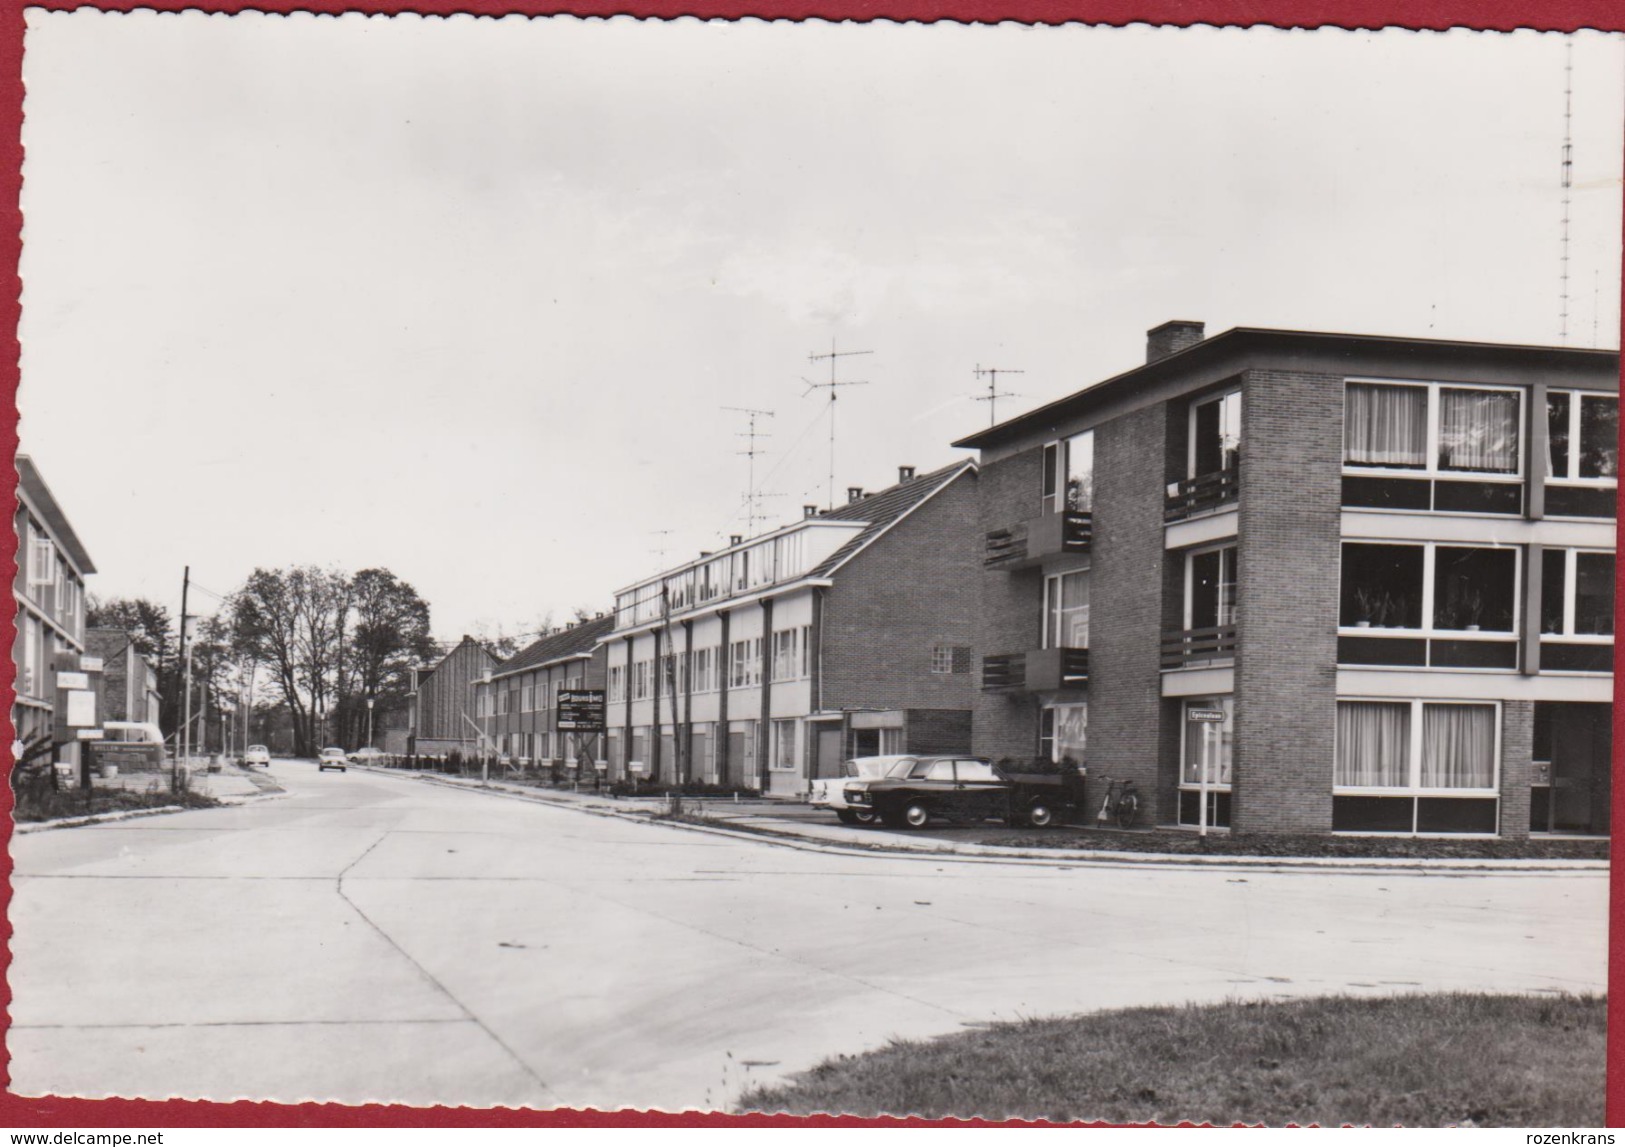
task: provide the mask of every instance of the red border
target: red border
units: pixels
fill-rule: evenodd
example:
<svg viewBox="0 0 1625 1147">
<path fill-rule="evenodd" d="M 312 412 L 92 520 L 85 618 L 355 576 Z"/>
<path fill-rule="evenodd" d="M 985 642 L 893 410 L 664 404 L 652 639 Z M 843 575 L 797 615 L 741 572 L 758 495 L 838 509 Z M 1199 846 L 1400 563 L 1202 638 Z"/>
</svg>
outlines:
<svg viewBox="0 0 1625 1147">
<path fill-rule="evenodd" d="M 1095 0 L 1087 4 L 1040 0 L 825 0 L 809 2 L 718 0 L 641 0 L 637 3 L 583 2 L 560 8 L 523 0 L 422 0 L 414 5 L 393 0 L 261 0 L 255 3 L 106 0 L 92 5 L 46 0 L 39 7 L 58 11 L 87 7 L 110 11 L 198 9 L 216 13 L 263 12 L 474 14 L 732 18 L 984 22 L 1128 24 L 1372 28 L 1574 31 L 1583 28 L 1625 32 L 1625 8 L 1614 0 Z M 104 1127 L 835 1127 L 1010 1126 L 976 1121 L 782 1117 L 468 1108 L 120 1100 L 28 1099 L 0 1091 L 0 1125 L 19 1128 Z M 19 376 L 21 210 L 23 6 L 18 0 L 3 0 L 0 34 L 0 192 L 0 267 L 7 268 L 7 287 L 0 291 L 0 386 L 8 397 L 0 422 L 5 443 L 15 455 L 18 441 L 15 399 Z M 1610 991 L 1607 1123 L 1625 1126 L 1625 1038 L 1625 1003 Z M 1611 989 L 1625 986 L 1625 860 L 1615 848 L 1612 867 L 1609 982 Z M 1617 702 L 1625 651 L 1616 643 L 1615 773 L 1625 747 L 1625 715 Z M 10 851 L 0 851 L 0 907 L 10 906 Z M 0 572 L 8 582 L 15 576 L 15 540 L 8 531 Z M 12 612 L 0 611 L 0 649 L 9 649 L 16 635 Z M 9 914 L 0 921 L 0 972 L 9 967 Z M 1614 823 L 1625 824 L 1625 784 L 1614 784 Z M 3 471 L 8 507 L 15 512 L 16 471 Z M 9 825 L 12 806 L 10 785 L 0 785 L 0 812 Z M 9 679 L 2 745 L 11 741 Z M 0 981 L 0 1004 L 9 1008 L 9 986 Z M 1625 600 L 1625 569 L 1620 568 L 1619 600 Z"/>
</svg>

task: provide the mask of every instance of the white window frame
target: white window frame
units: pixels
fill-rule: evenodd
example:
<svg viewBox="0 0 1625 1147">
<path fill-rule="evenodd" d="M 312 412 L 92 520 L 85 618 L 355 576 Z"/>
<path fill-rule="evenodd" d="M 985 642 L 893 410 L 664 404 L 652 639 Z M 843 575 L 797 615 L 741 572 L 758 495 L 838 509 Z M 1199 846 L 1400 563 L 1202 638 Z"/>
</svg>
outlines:
<svg viewBox="0 0 1625 1147">
<path fill-rule="evenodd" d="M 1612 393 L 1559 387 L 1547 389 L 1548 400 L 1553 394 L 1563 394 L 1569 398 L 1568 427 L 1568 477 L 1545 476 L 1545 485 L 1587 488 L 1617 488 L 1617 477 L 1582 477 L 1578 475 L 1581 446 L 1581 404 L 1588 399 L 1615 401 L 1617 414 L 1618 395 Z M 1551 448 L 1548 441 L 1548 456 Z"/>
<path fill-rule="evenodd" d="M 1071 444 L 1076 439 L 1088 436 L 1090 440 L 1091 470 L 1091 482 L 1094 474 L 1094 426 L 1044 443 L 1040 474 L 1040 503 L 1044 513 L 1058 513 L 1065 510 L 1065 492 L 1071 467 Z M 1043 490 L 1044 474 L 1044 463 L 1053 454 L 1055 462 L 1055 490 L 1047 492 Z"/>
<path fill-rule="evenodd" d="M 1187 412 L 1187 455 L 1186 478 L 1191 479 L 1204 476 L 1196 470 L 1197 444 L 1196 427 L 1198 410 L 1202 407 L 1216 403 L 1220 403 L 1233 396 L 1238 400 L 1238 419 L 1241 423 L 1237 441 L 1237 453 L 1240 454 L 1241 436 L 1245 431 L 1244 411 L 1240 409 L 1242 389 L 1240 385 L 1235 385 L 1191 403 Z M 1221 410 L 1221 434 L 1223 427 L 1222 408 Z M 1222 469 L 1213 473 L 1222 473 Z"/>
<path fill-rule="evenodd" d="M 1337 703 L 1409 704 L 1411 708 L 1408 763 L 1410 777 L 1408 786 L 1377 786 L 1365 787 L 1336 784 L 1336 739 L 1334 726 L 1334 751 L 1332 765 L 1332 795 L 1337 796 L 1459 797 L 1479 798 L 1500 797 L 1503 756 L 1503 722 L 1502 701 L 1474 698 L 1415 698 L 1341 695 L 1336 698 Z M 1494 761 L 1491 787 L 1461 788 L 1421 787 L 1420 780 L 1422 764 L 1423 709 L 1425 705 L 1486 706 L 1494 709 Z M 1413 807 L 1411 832 L 1416 833 L 1416 813 Z M 1483 835 L 1450 833 L 1439 835 L 1456 836 Z"/>
<path fill-rule="evenodd" d="M 1614 643 L 1616 634 L 1581 634 L 1574 632 L 1577 597 L 1577 577 L 1578 557 L 1582 554 L 1594 554 L 1615 557 L 1617 578 L 1617 554 L 1614 550 L 1592 547 L 1567 547 L 1545 546 L 1542 553 L 1560 552 L 1565 554 L 1562 632 L 1548 632 L 1542 627 L 1539 637 L 1543 639 L 1550 638 L 1564 643 L 1605 645 Z"/>
<path fill-rule="evenodd" d="M 1233 611 L 1239 611 L 1240 580 L 1239 575 L 1239 547 L 1233 539 L 1222 543 L 1196 547 L 1186 551 L 1184 561 L 1183 618 L 1183 630 L 1193 630 L 1192 619 L 1194 591 L 1193 572 L 1193 563 L 1196 556 L 1228 550 L 1233 552 L 1232 560 L 1236 598 L 1232 607 Z M 1219 622 L 1219 628 L 1237 624 L 1233 615 L 1229 622 Z M 1221 586 L 1222 580 L 1223 560 L 1221 556 Z"/>
<path fill-rule="evenodd" d="M 1201 781 L 1184 781 L 1188 732 L 1191 725 L 1199 723 L 1189 721 L 1188 712 L 1191 707 L 1204 708 L 1222 707 L 1222 703 L 1228 699 L 1231 703 L 1229 716 L 1234 736 L 1234 694 L 1218 694 L 1199 697 L 1186 697 L 1180 707 L 1180 740 L 1178 764 L 1178 789 L 1185 791 L 1201 791 Z M 1233 756 L 1231 764 L 1231 781 L 1210 781 L 1206 786 L 1209 793 L 1223 792 L 1228 793 L 1233 790 L 1235 763 Z"/>
<path fill-rule="evenodd" d="M 1357 377 L 1345 377 L 1344 382 L 1344 415 L 1346 419 L 1347 388 L 1352 384 L 1419 388 L 1427 390 L 1425 462 L 1424 467 L 1389 467 L 1341 461 L 1344 475 L 1397 476 L 1452 481 L 1476 481 L 1512 484 L 1526 481 L 1529 452 L 1528 390 L 1523 387 L 1499 384 Z M 1441 389 L 1509 392 L 1518 396 L 1518 407 L 1516 421 L 1519 437 L 1516 471 L 1511 473 L 1440 469 L 1439 464 L 1439 438 L 1440 404 L 1439 393 Z M 1463 513 L 1467 511 L 1432 511 L 1406 510 L 1405 513 Z M 1339 451 L 1346 450 L 1346 438 Z"/>
<path fill-rule="evenodd" d="M 55 585 L 58 576 L 57 569 L 59 562 L 54 543 L 48 534 L 30 519 L 28 524 L 29 536 L 29 550 L 27 584 L 30 589 L 49 587 Z"/>
<path fill-rule="evenodd" d="M 1080 647 L 1064 646 L 1059 643 L 1059 634 L 1051 630 L 1052 604 L 1060 589 L 1062 579 L 1081 575 L 1088 579 L 1091 567 L 1085 566 L 1078 569 L 1067 570 L 1044 576 L 1042 599 L 1042 628 L 1040 648 L 1044 649 L 1059 648 L 1088 648 L 1087 643 Z M 1055 625 L 1060 626 L 1062 622 L 1062 614 L 1054 613 Z M 1091 583 L 1088 588 L 1092 607 L 1092 595 L 1093 587 Z"/>
<path fill-rule="evenodd" d="M 772 772 L 793 773 L 797 771 L 799 763 L 799 719 L 771 719 L 769 767 Z M 786 746 L 789 751 L 789 763 L 781 763 L 780 759 Z"/>
<path fill-rule="evenodd" d="M 1350 545 L 1380 545 L 1423 549 L 1422 588 L 1422 626 L 1418 628 L 1391 626 L 1376 628 L 1338 625 L 1338 636 L 1402 635 L 1407 637 L 1502 641 L 1516 638 L 1522 633 L 1525 577 L 1523 546 L 1482 542 L 1421 542 L 1379 539 L 1343 538 L 1339 550 L 1339 611 L 1341 611 L 1341 556 L 1343 548 Z M 1505 630 L 1462 630 L 1440 628 L 1434 624 L 1436 565 L 1436 550 L 1436 548 L 1510 550 L 1514 558 L 1513 615 L 1512 628 Z M 1505 669 L 1455 667 L 1450 672 L 1509 672 Z"/>
</svg>

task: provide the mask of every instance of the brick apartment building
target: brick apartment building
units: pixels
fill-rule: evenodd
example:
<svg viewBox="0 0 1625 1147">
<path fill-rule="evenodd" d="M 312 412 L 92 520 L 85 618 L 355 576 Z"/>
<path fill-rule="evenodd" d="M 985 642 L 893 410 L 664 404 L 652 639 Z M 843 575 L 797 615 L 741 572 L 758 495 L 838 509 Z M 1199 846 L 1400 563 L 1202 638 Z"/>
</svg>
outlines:
<svg viewBox="0 0 1625 1147">
<path fill-rule="evenodd" d="M 455 752 L 470 753 L 478 750 L 480 731 L 477 721 L 476 683 L 498 668 L 501 662 L 488 648 L 470 636 L 466 636 L 433 666 L 413 670 L 407 722 L 406 751 L 410 754 L 443 755 Z"/>
<path fill-rule="evenodd" d="M 147 657 L 139 652 L 129 634 L 118 628 L 90 628 L 86 634 L 86 651 L 103 662 L 100 718 L 107 720 L 158 724 L 160 719 L 160 700 L 156 668 Z"/>
<path fill-rule="evenodd" d="M 19 454 L 16 459 L 18 478 L 14 526 L 18 557 L 14 583 L 16 614 L 13 661 L 16 668 L 14 700 L 11 715 L 15 739 L 30 753 L 48 743 L 53 728 L 57 669 L 65 667 L 77 670 L 85 648 L 85 578 L 96 571 L 88 553 L 30 457 Z M 78 764 L 79 745 L 69 742 L 56 751 L 58 761 Z"/>
<path fill-rule="evenodd" d="M 925 475 L 900 467 L 898 484 L 874 494 L 850 488 L 846 505 L 821 513 L 807 506 L 801 521 L 755 538 L 735 537 L 727 547 L 617 592 L 612 632 L 607 635 L 608 757 L 613 780 L 628 774 L 739 785 L 783 797 L 805 792 L 809 778 L 838 775 L 844 757 L 890 752 L 964 752 L 970 744 L 974 679 L 971 650 L 981 562 L 979 537 L 965 526 L 976 516 L 976 466 L 967 460 Z"/>
<path fill-rule="evenodd" d="M 606 653 L 599 641 L 613 629 L 613 617 L 602 616 L 573 623 L 538 639 L 494 670 L 487 681 L 477 684 L 480 721 L 493 752 L 511 761 L 540 767 L 577 768 L 581 735 L 556 730 L 556 703 L 560 689 L 604 689 L 606 676 Z M 601 737 L 588 741 L 587 777 L 603 749 Z"/>
<path fill-rule="evenodd" d="M 985 756 L 1070 755 L 1083 761 L 1097 793 L 1102 778 L 1134 779 L 1158 824 L 1198 824 L 1203 763 L 1210 783 L 1207 822 L 1246 831 L 1444 833 L 1520 836 L 1533 832 L 1607 833 L 1609 825 L 1618 376 L 1618 352 L 1237 328 L 1205 339 L 1201 323 L 1171 322 L 1149 332 L 1145 364 L 956 443 L 979 450 L 983 568 L 974 749 Z"/>
</svg>

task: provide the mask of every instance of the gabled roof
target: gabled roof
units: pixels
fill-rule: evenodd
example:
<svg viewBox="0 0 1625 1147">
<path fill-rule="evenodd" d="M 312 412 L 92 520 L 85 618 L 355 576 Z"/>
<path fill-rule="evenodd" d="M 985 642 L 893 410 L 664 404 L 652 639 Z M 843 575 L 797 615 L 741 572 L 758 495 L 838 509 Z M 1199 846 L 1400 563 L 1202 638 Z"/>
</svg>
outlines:
<svg viewBox="0 0 1625 1147">
<path fill-rule="evenodd" d="M 572 627 L 542 637 L 511 657 L 493 677 L 504 677 L 555 662 L 590 656 L 599 640 L 614 628 L 614 615 L 610 615 L 581 622 Z"/>
<path fill-rule="evenodd" d="M 804 576 L 826 578 L 919 505 L 964 473 L 975 469 L 975 463 L 967 459 L 906 481 L 820 515 L 821 520 L 863 521 L 867 526 Z"/>
<path fill-rule="evenodd" d="M 79 572 L 84 575 L 96 573 L 95 566 L 77 535 L 29 456 L 20 454 L 15 459 L 19 477 L 18 498 L 27 502 L 35 511 Z"/>
</svg>

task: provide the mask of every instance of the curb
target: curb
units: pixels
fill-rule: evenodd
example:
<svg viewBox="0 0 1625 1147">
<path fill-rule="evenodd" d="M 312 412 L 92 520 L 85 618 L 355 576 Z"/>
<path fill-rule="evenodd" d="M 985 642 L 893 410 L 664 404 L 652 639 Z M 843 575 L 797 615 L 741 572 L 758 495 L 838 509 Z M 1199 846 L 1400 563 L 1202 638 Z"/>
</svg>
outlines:
<svg viewBox="0 0 1625 1147">
<path fill-rule="evenodd" d="M 758 824 L 734 826 L 715 821 L 656 820 L 655 810 L 608 807 L 551 796 L 541 791 L 520 789 L 498 783 L 486 785 L 424 773 L 366 767 L 367 771 L 420 780 L 450 788 L 524 800 L 593 815 L 606 816 L 823 853 L 843 855 L 886 855 L 912 859 L 952 859 L 965 862 L 1064 865 L 1069 866 L 1208 870 L 1225 869 L 1384 874 L 1391 873 L 1463 877 L 1514 874 L 1539 875 L 1555 873 L 1608 874 L 1611 861 L 1604 859 L 1349 857 L 1285 857 L 1143 853 L 1093 849 L 1026 850 L 998 846 L 937 841 L 932 843 L 835 841 Z"/>
<path fill-rule="evenodd" d="M 59 818 L 45 821 L 12 822 L 12 835 L 26 835 L 49 830 L 85 827 L 139 818 L 185 812 L 208 811 L 208 807 L 194 808 L 171 805 L 143 809 L 123 810 L 80 817 Z M 218 807 L 237 807 L 257 801 L 278 799 L 287 796 L 286 791 L 237 797 L 217 798 Z"/>
</svg>

